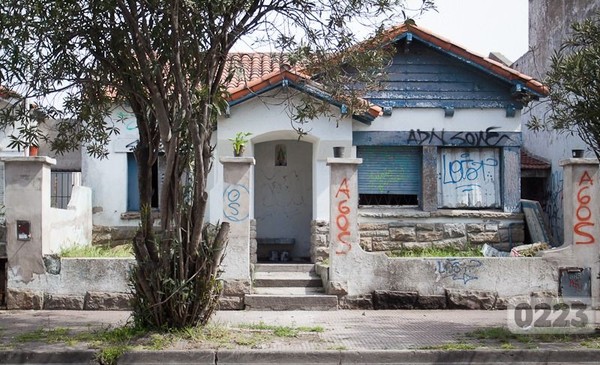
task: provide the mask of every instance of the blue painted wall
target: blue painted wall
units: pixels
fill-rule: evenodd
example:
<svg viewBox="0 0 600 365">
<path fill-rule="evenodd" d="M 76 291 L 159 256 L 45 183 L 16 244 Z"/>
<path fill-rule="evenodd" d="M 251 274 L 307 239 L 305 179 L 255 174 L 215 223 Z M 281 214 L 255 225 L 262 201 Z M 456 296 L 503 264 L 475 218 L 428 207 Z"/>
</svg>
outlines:
<svg viewBox="0 0 600 365">
<path fill-rule="evenodd" d="M 385 71 L 386 75 L 379 83 L 380 90 L 369 92 L 367 96 L 372 102 L 381 106 L 400 107 L 413 107 L 434 108 L 443 107 L 466 108 L 505 108 L 511 104 L 518 109 L 522 108 L 521 104 L 511 98 L 511 84 L 503 81 L 478 69 L 468 63 L 432 48 L 416 40 L 410 44 L 408 52 L 404 51 L 404 41 L 400 40 L 398 51 Z"/>
</svg>

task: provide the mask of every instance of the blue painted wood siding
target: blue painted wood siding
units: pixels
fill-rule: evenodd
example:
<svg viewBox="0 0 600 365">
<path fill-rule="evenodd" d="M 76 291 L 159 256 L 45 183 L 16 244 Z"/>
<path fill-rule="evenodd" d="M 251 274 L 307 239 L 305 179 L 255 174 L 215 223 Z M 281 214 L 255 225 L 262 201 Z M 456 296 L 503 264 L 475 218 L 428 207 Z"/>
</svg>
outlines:
<svg viewBox="0 0 600 365">
<path fill-rule="evenodd" d="M 374 103 L 381 106 L 398 107 L 412 107 L 435 108 L 443 107 L 466 108 L 505 108 L 510 105 L 520 110 L 523 106 L 511 97 L 511 85 L 493 76 L 482 71 L 467 63 L 452 56 L 433 49 L 419 42 L 413 42 L 408 53 L 403 53 L 402 46 L 385 71 L 385 75 L 379 83 L 379 90 L 369 92 L 366 97 Z"/>
</svg>

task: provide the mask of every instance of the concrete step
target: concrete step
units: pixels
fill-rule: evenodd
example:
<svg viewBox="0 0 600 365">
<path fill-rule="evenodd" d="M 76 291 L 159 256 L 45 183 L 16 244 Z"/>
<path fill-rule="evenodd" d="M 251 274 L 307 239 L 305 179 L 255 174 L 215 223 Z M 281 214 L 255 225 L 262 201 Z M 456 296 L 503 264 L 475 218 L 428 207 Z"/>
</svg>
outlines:
<svg viewBox="0 0 600 365">
<path fill-rule="evenodd" d="M 288 263 L 272 264 L 268 263 L 266 264 L 255 264 L 254 271 L 257 272 L 315 272 L 314 264 L 304 264 Z"/>
<path fill-rule="evenodd" d="M 317 311 L 332 310 L 337 310 L 337 297 L 333 295 L 271 295 L 251 294 L 245 296 L 245 301 L 246 309 L 253 310 L 272 310 L 276 311 L 299 310 L 313 310 Z"/>
<path fill-rule="evenodd" d="M 254 287 L 319 287 L 323 285 L 320 277 L 314 273 L 296 272 L 256 272 L 253 281 Z"/>
<path fill-rule="evenodd" d="M 324 294 L 325 290 L 321 287 L 255 287 L 253 290 L 253 294 L 268 295 L 313 295 Z"/>
</svg>

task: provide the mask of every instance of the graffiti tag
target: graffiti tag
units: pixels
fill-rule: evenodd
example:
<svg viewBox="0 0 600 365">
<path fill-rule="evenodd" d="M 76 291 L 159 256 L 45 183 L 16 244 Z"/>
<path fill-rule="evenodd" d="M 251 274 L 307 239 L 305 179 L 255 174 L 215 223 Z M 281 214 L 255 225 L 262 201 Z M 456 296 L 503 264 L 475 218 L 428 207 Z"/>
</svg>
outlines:
<svg viewBox="0 0 600 365">
<path fill-rule="evenodd" d="M 461 281 L 465 284 L 472 280 L 478 279 L 478 277 L 472 270 L 476 269 L 484 265 L 480 260 L 474 259 L 447 259 L 445 260 L 438 260 L 437 263 L 436 272 L 439 273 L 442 278 L 451 278 L 452 280 Z"/>
<path fill-rule="evenodd" d="M 516 143 L 508 134 L 496 132 L 497 127 L 491 126 L 484 131 L 472 132 L 446 132 L 445 130 L 437 131 L 433 129 L 430 131 L 423 131 L 419 129 L 415 130 L 410 130 L 407 140 L 407 144 L 419 145 L 428 144 L 426 145 L 436 144 L 462 146 L 472 146 L 476 147 L 483 146 L 500 146 L 509 142 Z"/>
<path fill-rule="evenodd" d="M 345 177 L 340 184 L 336 193 L 335 198 L 337 199 L 342 195 L 342 199 L 337 203 L 337 213 L 335 221 L 339 232 L 337 235 L 337 239 L 341 246 L 342 249 L 336 250 L 336 254 L 341 255 L 346 254 L 350 251 L 352 247 L 351 243 L 347 241 L 347 237 L 351 235 L 350 230 L 350 221 L 348 215 L 352 209 L 347 204 L 350 199 L 350 191 L 347 180 Z"/>
<path fill-rule="evenodd" d="M 241 207 L 240 200 L 243 195 L 248 196 L 249 192 L 248 188 L 243 185 L 235 184 L 237 185 L 229 185 L 225 190 L 223 196 L 224 204 L 223 213 L 225 218 L 232 222 L 240 222 L 248 219 L 248 212 L 243 212 L 243 209 Z"/>
<path fill-rule="evenodd" d="M 464 153 L 460 155 L 460 159 L 448 160 L 445 154 L 442 157 L 442 164 L 443 168 L 442 173 L 442 184 L 461 184 L 456 187 L 457 190 L 462 190 L 462 192 L 467 192 L 480 187 L 480 185 L 472 182 L 475 181 L 493 178 L 493 172 L 495 167 L 499 165 L 498 159 L 492 158 L 480 159 L 476 160 L 471 158 L 469 153 Z"/>
<path fill-rule="evenodd" d="M 584 171 L 578 183 L 578 190 L 576 195 L 577 203 L 577 207 L 575 213 L 575 222 L 573 230 L 576 237 L 574 242 L 577 244 L 591 244 L 595 243 L 595 238 L 591 232 L 585 230 L 586 227 L 594 227 L 595 225 L 592 221 L 592 212 L 590 208 L 592 198 L 588 189 L 593 185 L 593 181 L 588 172 L 589 171 Z"/>
</svg>

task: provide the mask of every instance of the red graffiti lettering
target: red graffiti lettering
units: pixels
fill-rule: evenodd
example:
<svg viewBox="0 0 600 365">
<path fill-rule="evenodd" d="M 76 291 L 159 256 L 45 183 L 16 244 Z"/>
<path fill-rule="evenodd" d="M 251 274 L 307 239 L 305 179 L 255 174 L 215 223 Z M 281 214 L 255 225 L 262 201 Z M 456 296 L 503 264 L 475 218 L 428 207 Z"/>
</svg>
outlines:
<svg viewBox="0 0 600 365">
<path fill-rule="evenodd" d="M 593 181 L 588 172 L 586 171 L 585 171 L 580 179 L 579 184 L 580 187 L 584 182 L 590 183 L 588 184 L 593 185 Z"/>
<path fill-rule="evenodd" d="M 339 230 L 340 229 L 342 231 L 347 231 L 349 227 L 349 222 L 347 216 L 343 213 L 339 215 L 338 215 L 336 219 L 336 223 Z"/>
<path fill-rule="evenodd" d="M 593 235 L 590 233 L 583 230 L 584 227 L 593 227 L 594 225 L 593 223 L 589 222 L 580 222 L 574 225 L 574 233 L 577 235 L 587 239 L 586 241 L 579 240 L 574 243 L 579 244 L 591 244 L 595 243 L 595 239 Z"/>
<path fill-rule="evenodd" d="M 344 178 L 341 183 L 336 193 L 335 198 L 338 198 L 339 194 L 342 193 L 349 199 L 350 197 L 350 190 L 348 186 L 347 180 L 348 179 Z"/>
<path fill-rule="evenodd" d="M 575 236 L 579 236 L 575 240 L 575 244 L 591 244 L 595 243 L 595 238 L 593 234 L 583 229 L 586 227 L 594 227 L 595 223 L 589 222 L 592 218 L 592 212 L 589 206 L 592 200 L 592 198 L 588 191 L 590 185 L 593 185 L 593 181 L 588 172 L 589 171 L 584 171 L 579 181 L 579 189 L 576 196 L 578 205 L 575 211 L 576 222 L 575 222 L 573 230 Z M 583 184 L 587 185 L 582 186 Z"/>
<path fill-rule="evenodd" d="M 348 216 L 352 209 L 347 204 L 350 197 L 350 189 L 349 189 L 347 180 L 345 177 L 339 186 L 335 196 L 337 199 L 340 194 L 344 194 L 347 199 L 339 201 L 337 208 L 336 225 L 340 232 L 337 234 L 337 239 L 341 247 L 341 250 L 336 250 L 336 254 L 341 255 L 347 254 L 351 250 L 352 244 L 345 238 L 351 235 L 350 230 L 350 222 Z"/>
<path fill-rule="evenodd" d="M 581 286 L 579 282 L 573 279 L 569 279 L 569 287 L 571 287 L 577 290 L 581 290 Z"/>
</svg>

